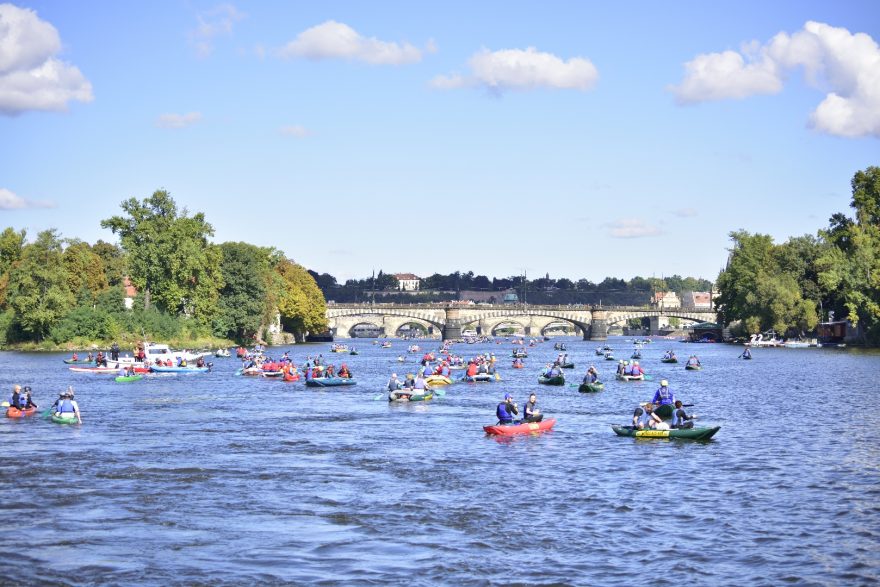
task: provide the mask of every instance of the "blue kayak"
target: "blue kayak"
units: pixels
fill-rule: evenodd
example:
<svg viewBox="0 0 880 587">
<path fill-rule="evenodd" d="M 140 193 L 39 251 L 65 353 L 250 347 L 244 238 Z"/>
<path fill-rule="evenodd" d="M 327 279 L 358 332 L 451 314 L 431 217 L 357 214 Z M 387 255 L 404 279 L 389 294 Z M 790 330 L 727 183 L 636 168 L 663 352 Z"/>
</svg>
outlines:
<svg viewBox="0 0 880 587">
<path fill-rule="evenodd" d="M 323 377 L 319 378 L 315 378 L 306 380 L 305 385 L 311 387 L 347 386 L 356 385 L 356 381 L 352 378 L 328 377 Z"/>
<path fill-rule="evenodd" d="M 209 371 L 209 367 L 171 367 L 154 365 L 150 367 L 152 372 L 159 373 L 201 373 Z"/>
</svg>

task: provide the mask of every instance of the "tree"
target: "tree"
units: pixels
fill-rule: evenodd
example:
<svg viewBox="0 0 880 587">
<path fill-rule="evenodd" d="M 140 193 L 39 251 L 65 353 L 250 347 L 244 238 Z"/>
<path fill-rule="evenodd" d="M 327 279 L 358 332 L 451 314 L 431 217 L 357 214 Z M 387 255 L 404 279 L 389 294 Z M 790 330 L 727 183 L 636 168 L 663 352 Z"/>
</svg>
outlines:
<svg viewBox="0 0 880 587">
<path fill-rule="evenodd" d="M 17 232 L 12 227 L 7 227 L 0 235 L 0 276 L 8 272 L 12 265 L 14 263 L 20 259 L 25 242 L 27 232 L 23 229 Z"/>
<path fill-rule="evenodd" d="M 8 293 L 9 304 L 14 312 L 14 321 L 20 330 L 37 341 L 41 341 L 58 321 L 72 309 L 74 298 L 69 289 L 67 272 L 64 265 L 61 239 L 53 229 L 40 232 L 35 242 L 24 247 L 20 259 L 9 272 Z"/>
<path fill-rule="evenodd" d="M 326 301 L 312 276 L 301 266 L 288 259 L 276 255 L 274 267 L 275 272 L 274 293 L 281 319 L 285 328 L 297 335 L 301 339 L 309 332 L 323 332 L 327 329 L 326 308 Z"/>
<path fill-rule="evenodd" d="M 115 216 L 101 221 L 101 225 L 119 235 L 122 247 L 127 252 L 132 283 L 144 293 L 145 310 L 155 300 L 157 307 L 172 313 L 193 316 L 204 321 L 210 319 L 215 312 L 219 289 L 223 285 L 220 270 L 221 253 L 218 248 L 208 242 L 208 237 L 213 235 L 213 229 L 201 212 L 190 216 L 185 208 L 179 215 L 175 202 L 167 191 L 158 190 L 142 202 L 132 198 L 120 204 L 127 216 Z"/>
<path fill-rule="evenodd" d="M 248 341 L 273 319 L 274 308 L 269 294 L 272 278 L 271 258 L 273 250 L 241 242 L 227 242 L 218 246 L 223 256 L 220 267 L 223 284 L 218 303 L 218 310 L 213 321 L 213 329 L 216 335 L 235 339 L 241 341 Z"/>
<path fill-rule="evenodd" d="M 96 301 L 98 295 L 108 288 L 104 264 L 101 257 L 96 254 L 88 243 L 75 239 L 70 241 L 63 254 L 63 259 L 67 274 L 69 291 L 75 295 L 80 304 L 90 305 Z"/>
<path fill-rule="evenodd" d="M 127 274 L 126 257 L 125 253 L 118 245 L 109 243 L 99 239 L 92 247 L 92 251 L 100 257 L 104 266 L 106 280 L 109 286 L 113 286 L 122 285 Z"/>
</svg>

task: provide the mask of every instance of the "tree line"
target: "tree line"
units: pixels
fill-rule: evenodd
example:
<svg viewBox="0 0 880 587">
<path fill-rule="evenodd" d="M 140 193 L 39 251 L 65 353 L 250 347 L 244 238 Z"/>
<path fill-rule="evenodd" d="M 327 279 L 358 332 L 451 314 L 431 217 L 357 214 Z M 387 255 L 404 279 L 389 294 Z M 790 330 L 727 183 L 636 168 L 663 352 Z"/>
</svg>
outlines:
<svg viewBox="0 0 880 587">
<path fill-rule="evenodd" d="M 780 334 L 803 334 L 814 330 L 820 320 L 847 320 L 861 328 L 865 341 L 874 344 L 880 343 L 880 168 L 873 166 L 856 173 L 851 180 L 853 218 L 841 212 L 832 215 L 826 228 L 818 230 L 816 234 L 794 237 L 781 244 L 775 244 L 770 236 L 741 230 L 729 233 L 733 243 L 727 265 L 718 278 L 719 297 L 716 304 L 724 323 L 735 322 L 744 335 L 773 329 Z"/>
<path fill-rule="evenodd" d="M 711 291 L 713 283 L 705 279 L 675 275 L 663 278 L 649 278 L 637 277 L 627 280 L 609 277 L 598 283 L 583 278 L 575 281 L 567 278 L 552 279 L 549 275 L 531 280 L 523 276 L 512 276 L 505 278 L 492 278 L 482 275 L 475 275 L 473 271 L 451 273 L 447 275 L 437 273 L 421 278 L 419 293 L 399 293 L 397 280 L 394 276 L 383 272 L 360 279 L 350 279 L 340 284 L 334 276 L 326 273 L 320 274 L 310 271 L 326 299 L 341 303 L 356 303 L 370 301 L 375 298 L 384 302 L 439 302 L 459 299 L 468 295 L 460 292 L 497 292 L 496 301 L 501 304 L 504 292 L 512 290 L 516 292 L 519 300 L 537 304 L 644 305 L 649 303 L 654 292 L 670 291 L 680 294 L 685 291 Z"/>
<path fill-rule="evenodd" d="M 211 243 L 214 230 L 203 214 L 179 210 L 169 193 L 161 189 L 142 201 L 132 197 L 121 204 L 123 213 L 101 221 L 101 225 L 120 237 L 118 245 L 100 241 L 92 245 L 77 239 L 65 239 L 54 229 L 40 232 L 31 243 L 25 231 L 8 227 L 0 235 L 0 345 L 20 343 L 84 344 L 120 340 L 132 342 L 146 338 L 179 341 L 217 338 L 246 343 L 259 339 L 279 315 L 283 328 L 301 338 L 306 333 L 326 330 L 326 302 L 310 273 L 277 250 L 241 242 Z M 130 311 L 124 304 L 126 279 L 138 292 Z"/>
</svg>

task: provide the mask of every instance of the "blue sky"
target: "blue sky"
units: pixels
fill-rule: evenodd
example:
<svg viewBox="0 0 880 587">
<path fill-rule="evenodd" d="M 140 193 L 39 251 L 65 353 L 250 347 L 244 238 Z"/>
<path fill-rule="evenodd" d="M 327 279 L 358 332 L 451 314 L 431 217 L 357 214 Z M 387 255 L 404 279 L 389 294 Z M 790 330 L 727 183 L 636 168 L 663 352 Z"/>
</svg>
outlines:
<svg viewBox="0 0 880 587">
<path fill-rule="evenodd" d="M 779 241 L 823 228 L 833 212 L 848 211 L 852 173 L 880 162 L 880 4 L 873 2 L 477 2 L 174 2 L 56 2 L 0 3 L 0 227 L 27 228 L 31 235 L 50 226 L 71 238 L 115 240 L 99 221 L 120 212 L 119 202 L 167 188 L 180 206 L 207 214 L 219 242 L 230 240 L 277 247 L 308 268 L 345 278 L 368 276 L 373 269 L 422 274 L 460 270 L 501 277 L 523 272 L 588 279 L 679 274 L 713 279 L 724 263 L 731 229 L 768 233 Z"/>
</svg>

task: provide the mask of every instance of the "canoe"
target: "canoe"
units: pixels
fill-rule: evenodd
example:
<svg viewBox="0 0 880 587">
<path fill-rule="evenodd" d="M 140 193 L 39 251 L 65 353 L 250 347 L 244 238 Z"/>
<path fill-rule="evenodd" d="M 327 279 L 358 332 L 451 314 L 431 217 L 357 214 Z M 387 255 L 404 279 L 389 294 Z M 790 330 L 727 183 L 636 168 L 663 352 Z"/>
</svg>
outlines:
<svg viewBox="0 0 880 587">
<path fill-rule="evenodd" d="M 605 360 L 612 361 L 613 361 L 616 359 L 612 356 L 614 355 L 605 355 Z"/>
<path fill-rule="evenodd" d="M 105 374 L 117 374 L 119 371 L 119 369 L 115 367 L 111 368 L 109 367 L 70 367 L 69 370 L 73 372 L 80 373 Z"/>
<path fill-rule="evenodd" d="M 58 424 L 74 424 L 78 423 L 78 420 L 74 414 L 70 417 L 63 417 L 56 413 L 51 414 L 51 421 Z"/>
<path fill-rule="evenodd" d="M 115 379 L 116 382 L 133 382 L 142 379 L 142 375 L 136 374 L 138 375 L 126 376 L 117 376 Z"/>
<path fill-rule="evenodd" d="M 683 429 L 657 430 L 640 430 L 636 429 L 631 426 L 624 426 L 612 425 L 614 432 L 619 436 L 642 438 L 672 438 L 696 440 L 709 440 L 720 428 L 720 426 L 712 427 L 698 427 Z"/>
<path fill-rule="evenodd" d="M 351 355 L 359 355 L 359 352 L 355 350 L 353 350 L 348 353 Z"/>
<path fill-rule="evenodd" d="M 150 367 L 152 372 L 161 373 L 181 373 L 186 374 L 203 373 L 209 371 L 209 367 L 167 367 L 154 365 Z"/>
<path fill-rule="evenodd" d="M 564 363 L 560 364 L 560 368 L 567 369 L 574 369 L 576 364 L 568 362 L 570 363 Z"/>
<path fill-rule="evenodd" d="M 389 398 L 389 402 L 413 402 L 428 401 L 433 399 L 434 393 L 429 393 L 427 394 L 414 394 L 407 398 L 403 398 L 393 399 Z"/>
<path fill-rule="evenodd" d="M 641 359 L 642 357 L 641 353 L 634 353 L 631 355 L 631 359 Z"/>
<path fill-rule="evenodd" d="M 701 370 L 701 365 L 691 365 L 689 364 L 685 366 L 686 371 L 687 370 L 693 370 L 698 371 L 696 370 Z"/>
<path fill-rule="evenodd" d="M 520 369 L 524 368 L 524 364 L 520 363 L 519 364 L 515 363 L 511 366 L 516 369 Z"/>
<path fill-rule="evenodd" d="M 283 377 L 284 373 L 281 371 L 266 371 L 264 370 L 261 374 L 262 377 L 271 378 L 279 378 Z"/>
<path fill-rule="evenodd" d="M 644 380 L 644 375 L 635 376 L 627 375 L 616 375 L 617 380 L 630 382 L 633 381 L 640 381 Z"/>
<path fill-rule="evenodd" d="M 432 375 L 425 378 L 426 384 L 435 386 L 442 385 L 448 385 L 452 383 L 452 380 L 448 377 L 441 375 Z"/>
<path fill-rule="evenodd" d="M 526 423 L 515 425 L 498 425 L 484 426 L 483 428 L 487 435 L 518 435 L 536 433 L 551 429 L 555 424 L 556 420 L 552 418 L 535 423 Z"/>
<path fill-rule="evenodd" d="M 6 416 L 9 418 L 19 418 L 28 416 L 33 415 L 36 411 L 36 407 L 27 408 L 23 410 L 13 407 L 9 407 L 6 411 Z"/>
<path fill-rule="evenodd" d="M 604 350 L 600 349 L 596 349 L 594 353 L 598 356 L 604 356 L 605 352 Z"/>
<path fill-rule="evenodd" d="M 344 386 L 349 386 L 356 385 L 356 381 L 352 378 L 346 378 L 333 377 L 329 378 L 315 378 L 306 380 L 305 385 L 309 387 L 321 387 Z"/>
<path fill-rule="evenodd" d="M 670 363 L 670 364 L 674 363 L 678 363 L 678 359 L 676 358 L 661 358 L 661 362 L 664 363 Z"/>
<path fill-rule="evenodd" d="M 561 386 L 565 384 L 564 375 L 560 375 L 555 377 L 549 377 L 539 376 L 538 381 L 539 384 L 550 385 Z"/>
<path fill-rule="evenodd" d="M 66 364 L 94 364 L 95 360 L 81 359 L 74 360 L 72 359 L 65 359 L 62 361 Z"/>
<path fill-rule="evenodd" d="M 604 384 L 600 382 L 595 383 L 583 383 L 579 386 L 578 391 L 582 393 L 593 393 L 601 391 L 604 389 Z"/>
<path fill-rule="evenodd" d="M 464 380 L 468 382 L 492 382 L 496 380 L 496 376 L 493 374 L 482 373 L 471 376 L 465 376 Z"/>
</svg>

